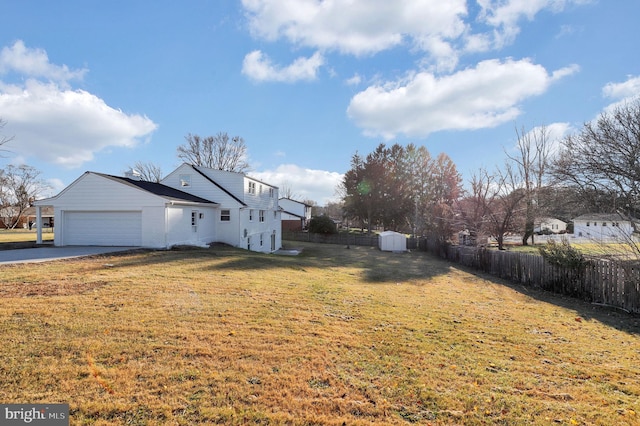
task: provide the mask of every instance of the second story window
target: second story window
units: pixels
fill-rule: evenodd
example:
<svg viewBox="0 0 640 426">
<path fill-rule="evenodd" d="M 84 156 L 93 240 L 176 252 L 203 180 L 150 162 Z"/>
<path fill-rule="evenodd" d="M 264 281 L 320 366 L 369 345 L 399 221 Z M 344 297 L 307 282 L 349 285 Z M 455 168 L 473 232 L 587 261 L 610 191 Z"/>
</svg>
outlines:
<svg viewBox="0 0 640 426">
<path fill-rule="evenodd" d="M 254 182 L 249 182 L 249 186 L 248 190 L 249 194 L 255 194 L 256 192 L 256 183 Z"/>
<path fill-rule="evenodd" d="M 264 222 L 265 220 L 265 212 L 264 210 L 260 210 L 259 213 L 259 220 L 260 222 Z"/>
</svg>

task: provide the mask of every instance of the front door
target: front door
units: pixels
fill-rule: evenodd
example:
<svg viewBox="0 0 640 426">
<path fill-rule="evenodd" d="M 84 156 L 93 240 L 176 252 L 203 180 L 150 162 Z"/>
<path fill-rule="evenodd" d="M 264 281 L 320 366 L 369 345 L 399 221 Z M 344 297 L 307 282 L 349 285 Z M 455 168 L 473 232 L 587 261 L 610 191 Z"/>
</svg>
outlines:
<svg viewBox="0 0 640 426">
<path fill-rule="evenodd" d="M 198 216 L 199 212 L 196 210 L 192 210 L 191 215 L 191 226 L 192 230 L 191 237 L 192 241 L 197 241 L 198 239 L 198 221 L 199 217 Z"/>
</svg>

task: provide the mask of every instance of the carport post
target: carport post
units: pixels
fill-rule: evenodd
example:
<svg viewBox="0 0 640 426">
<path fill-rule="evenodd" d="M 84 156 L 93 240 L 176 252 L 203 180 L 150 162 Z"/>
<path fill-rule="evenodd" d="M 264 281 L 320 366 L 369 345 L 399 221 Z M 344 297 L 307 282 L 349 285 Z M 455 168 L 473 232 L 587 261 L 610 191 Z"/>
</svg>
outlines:
<svg viewBox="0 0 640 426">
<path fill-rule="evenodd" d="M 37 238 L 36 243 L 38 244 L 42 244 L 42 223 L 41 206 L 37 204 L 36 209 L 36 220 L 37 234 Z"/>
</svg>

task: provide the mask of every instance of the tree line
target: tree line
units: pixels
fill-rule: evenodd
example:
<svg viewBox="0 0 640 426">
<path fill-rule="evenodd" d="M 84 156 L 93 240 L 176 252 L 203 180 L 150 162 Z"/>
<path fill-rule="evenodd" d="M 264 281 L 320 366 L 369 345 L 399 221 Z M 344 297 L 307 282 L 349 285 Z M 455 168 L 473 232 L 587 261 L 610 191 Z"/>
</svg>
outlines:
<svg viewBox="0 0 640 426">
<path fill-rule="evenodd" d="M 550 131 L 545 125 L 529 131 L 516 129 L 516 150 L 505 151 L 505 162 L 492 169 L 480 168 L 471 175 L 465 185 L 452 160 L 444 152 L 433 158 L 425 147 L 380 144 L 374 151 L 364 156 L 356 152 L 340 186 L 343 219 L 370 231 L 375 227 L 434 237 L 443 241 L 449 240 L 458 231 L 466 231 L 472 241 L 481 237 L 493 237 L 503 249 L 505 235 L 512 233 L 522 236 L 522 243 L 526 245 L 534 235 L 535 219 L 547 216 L 553 216 L 568 222 L 576 216 L 586 213 L 613 213 L 636 224 L 640 206 L 640 100 L 635 100 L 604 112 L 595 120 L 584 124 L 582 128 L 557 142 L 550 139 Z M 637 245 L 631 243 L 638 255 Z"/>
</svg>

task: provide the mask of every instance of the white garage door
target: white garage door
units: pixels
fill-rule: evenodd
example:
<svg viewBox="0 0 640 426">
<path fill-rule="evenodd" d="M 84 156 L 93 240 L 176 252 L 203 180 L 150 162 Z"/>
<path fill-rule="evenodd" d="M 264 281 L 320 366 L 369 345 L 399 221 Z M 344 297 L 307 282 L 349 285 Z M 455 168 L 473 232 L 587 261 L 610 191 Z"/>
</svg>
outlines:
<svg viewBox="0 0 640 426">
<path fill-rule="evenodd" d="M 72 212 L 66 211 L 64 215 L 64 232 L 63 245 L 121 246 L 142 246 L 142 239 L 141 212 Z"/>
</svg>

